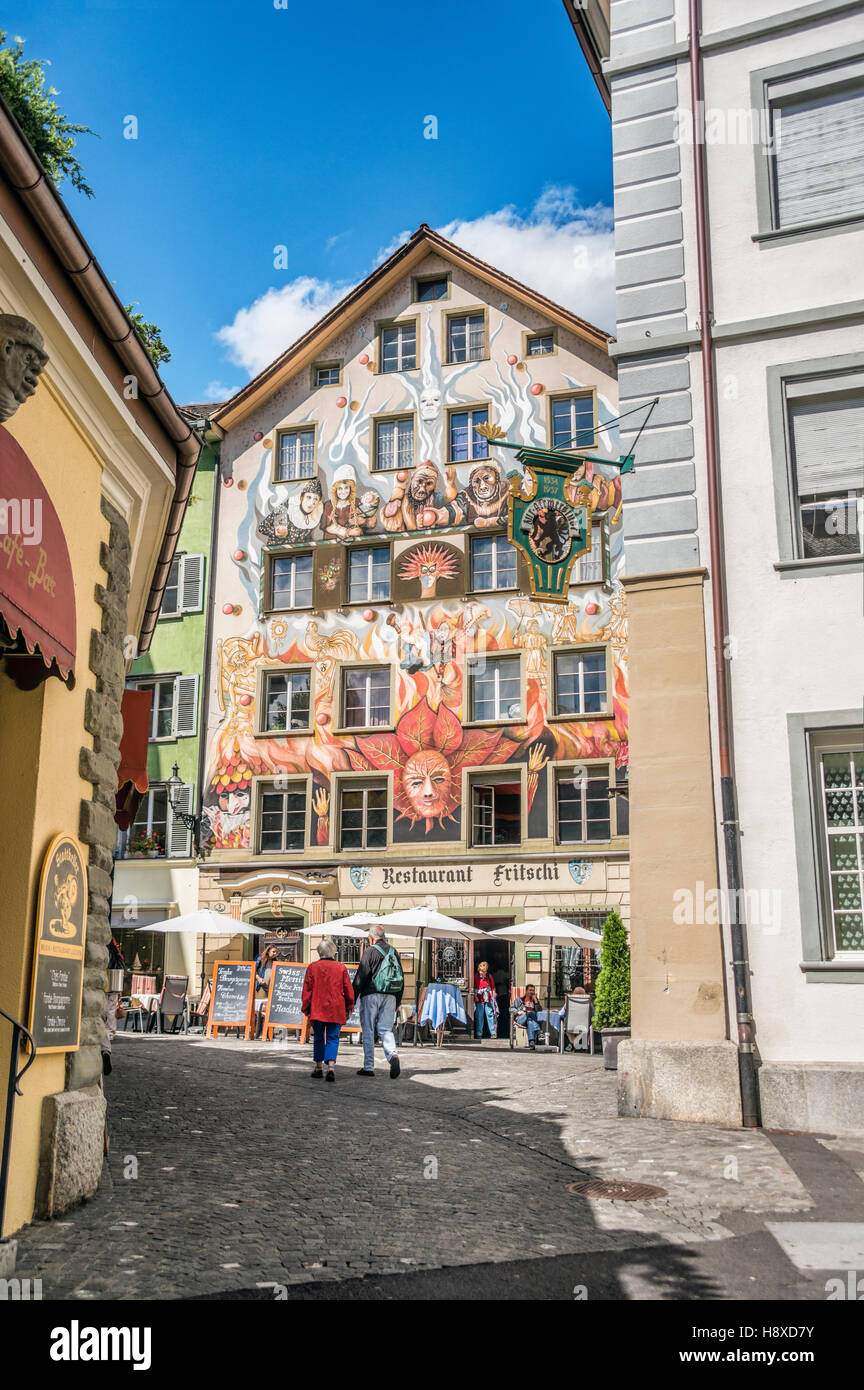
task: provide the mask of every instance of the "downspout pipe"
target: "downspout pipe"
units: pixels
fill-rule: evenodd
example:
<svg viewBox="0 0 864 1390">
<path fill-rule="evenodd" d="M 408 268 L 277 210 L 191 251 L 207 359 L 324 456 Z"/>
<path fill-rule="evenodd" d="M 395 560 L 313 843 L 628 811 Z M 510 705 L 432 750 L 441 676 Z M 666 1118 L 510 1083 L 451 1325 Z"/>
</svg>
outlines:
<svg viewBox="0 0 864 1390">
<path fill-rule="evenodd" d="M 691 131 L 693 147 L 701 358 L 703 386 L 712 606 L 722 822 L 728 893 L 737 1030 L 738 1061 L 743 1126 L 758 1127 L 760 1118 L 746 926 L 741 888 L 740 840 L 731 733 L 729 666 L 725 649 L 728 620 L 722 528 L 722 508 L 719 473 L 715 359 L 712 330 L 713 320 L 710 274 L 702 60 L 700 42 L 700 0 L 689 0 L 689 54 L 691 97 Z"/>
</svg>

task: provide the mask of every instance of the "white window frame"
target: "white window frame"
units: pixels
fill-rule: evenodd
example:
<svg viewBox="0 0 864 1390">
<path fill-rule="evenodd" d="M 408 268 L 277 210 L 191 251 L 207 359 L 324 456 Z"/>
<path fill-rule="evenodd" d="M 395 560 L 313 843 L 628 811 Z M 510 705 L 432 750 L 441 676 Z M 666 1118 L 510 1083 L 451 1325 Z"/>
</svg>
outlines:
<svg viewBox="0 0 864 1390">
<path fill-rule="evenodd" d="M 862 740 L 846 740 L 847 746 L 832 746 L 823 738 L 814 748 L 815 767 L 818 778 L 815 809 L 819 819 L 815 827 L 821 867 L 823 916 L 829 956 L 834 959 L 864 960 L 864 948 L 858 949 L 841 948 L 838 943 L 837 915 L 844 910 L 835 908 L 832 890 L 832 877 L 839 873 L 858 873 L 860 899 L 864 906 L 864 815 L 859 809 L 857 792 L 864 789 L 864 779 L 856 783 L 854 771 L 854 755 L 862 752 Z M 852 766 L 852 789 L 853 823 L 847 826 L 828 826 L 827 791 L 824 775 L 824 757 L 846 754 Z M 830 844 L 832 836 L 852 835 L 856 842 L 857 870 L 832 870 L 830 860 Z M 863 905 L 858 911 L 864 911 Z"/>
<path fill-rule="evenodd" d="M 447 364 L 462 364 L 484 360 L 488 357 L 487 324 L 485 311 L 475 309 L 448 314 L 447 319 Z M 464 321 L 465 327 L 465 356 L 455 356 L 452 338 L 454 325 Z M 472 331 L 471 320 L 480 319 L 482 334 L 481 352 L 472 351 L 471 335 Z"/>
<path fill-rule="evenodd" d="M 347 732 L 369 729 L 389 728 L 392 722 L 393 680 L 391 666 L 377 665 L 366 667 L 354 665 L 342 666 L 340 696 L 341 730 Z M 347 676 L 358 672 L 366 678 L 364 696 L 364 706 L 365 722 L 361 725 L 347 724 Z M 375 675 L 385 675 L 387 680 L 387 718 L 383 724 L 370 724 L 373 705 L 372 696 L 372 680 Z"/>
<path fill-rule="evenodd" d="M 383 374 L 390 374 L 417 369 L 417 364 L 419 353 L 419 324 L 415 318 L 404 322 L 386 323 L 379 325 L 380 358 L 379 371 Z M 385 366 L 385 333 L 397 333 L 396 343 L 397 345 L 396 364 L 392 366 Z M 408 332 L 413 333 L 413 362 L 411 366 L 406 365 L 405 337 Z"/>
<path fill-rule="evenodd" d="M 386 778 L 371 778 L 357 782 L 350 779 L 339 780 L 337 788 L 338 796 L 338 818 L 336 828 L 338 851 L 346 853 L 385 853 L 389 842 L 389 827 L 391 815 L 389 786 Z M 345 849 L 343 845 L 343 818 L 345 793 L 362 793 L 361 820 L 361 832 L 362 844 Z M 369 846 L 368 841 L 368 795 L 369 791 L 384 792 L 385 802 L 384 842 L 381 846 Z"/>
<path fill-rule="evenodd" d="M 509 654 L 492 658 L 488 656 L 469 662 L 469 722 L 482 724 L 495 723 L 518 723 L 522 719 L 523 699 L 522 661 L 520 657 Z M 515 664 L 519 674 L 519 713 L 515 716 L 510 715 L 509 711 L 501 712 L 501 668 L 505 662 Z M 478 675 L 483 676 L 491 670 L 493 674 L 493 695 L 495 714 L 491 716 L 480 716 L 475 712 L 475 683 Z"/>
<path fill-rule="evenodd" d="M 309 778 L 290 779 L 277 787 L 275 783 L 264 781 L 257 783 L 256 789 L 257 795 L 255 851 L 260 856 L 303 854 L 308 847 L 309 801 Z M 276 850 L 264 849 L 262 845 L 264 809 L 263 805 L 264 797 L 270 795 L 282 797 L 280 835 L 281 844 Z M 287 826 L 286 796 L 302 793 L 303 798 L 302 819 L 302 842 L 299 847 L 290 847 L 286 845 Z"/>
<path fill-rule="evenodd" d="M 608 653 L 605 648 L 593 647 L 584 650 L 573 648 L 564 649 L 553 653 L 552 662 L 554 717 L 574 719 L 593 718 L 602 718 L 609 708 L 610 692 L 610 679 Z M 559 707 L 558 678 L 558 664 L 561 658 L 576 658 L 578 662 L 578 690 L 579 708 L 574 711 L 562 711 Z M 585 677 L 584 658 L 588 656 L 602 656 L 604 673 L 604 700 L 599 711 L 586 711 L 585 706 Z"/>
<path fill-rule="evenodd" d="M 511 592 L 518 589 L 518 553 L 506 535 L 484 536 L 479 535 L 470 537 L 470 573 L 471 591 L 478 593 Z M 476 542 L 493 542 L 491 551 L 492 559 L 492 585 L 488 588 L 480 587 L 476 581 L 474 560 Z M 514 554 L 514 579 L 512 584 L 501 586 L 498 580 L 498 543 L 507 544 Z"/>
<path fill-rule="evenodd" d="M 416 425 L 413 413 L 378 419 L 374 423 L 374 439 L 373 472 L 386 472 L 395 471 L 401 468 L 413 468 L 415 457 L 415 441 Z M 392 446 L 388 452 L 391 462 L 382 462 L 382 442 L 389 436 Z M 403 439 L 408 439 L 408 447 L 403 454 L 402 445 Z M 399 427 L 408 425 L 408 430 L 403 432 Z"/>
<path fill-rule="evenodd" d="M 557 394 L 550 399 L 549 416 L 550 448 L 557 449 L 580 452 L 597 446 L 597 416 L 595 396 L 592 391 L 576 390 L 570 393 Z M 555 408 L 565 404 L 569 405 L 569 434 L 566 443 L 556 444 L 555 421 Z M 582 438 L 587 432 L 587 427 L 578 425 L 577 403 L 587 402 L 591 413 L 591 437 L 587 439 Z"/>
<path fill-rule="evenodd" d="M 305 552 L 296 554 L 285 554 L 273 556 L 271 562 L 269 581 L 269 611 L 276 613 L 294 611 L 303 611 L 314 607 L 314 556 L 312 552 Z M 289 591 L 290 603 L 277 607 L 275 581 L 277 570 L 277 563 L 288 561 L 291 567 L 291 578 Z M 311 561 L 311 567 L 312 585 L 309 591 L 308 601 L 301 604 L 296 604 L 296 592 L 297 588 L 296 579 L 298 561 L 307 559 Z"/>
<path fill-rule="evenodd" d="M 391 554 L 389 545 L 352 548 L 349 552 L 348 567 L 348 603 L 389 602 L 391 587 Z M 374 575 L 374 555 L 384 553 L 387 558 L 387 593 L 383 595 L 373 595 Z M 366 577 L 364 594 L 357 598 L 352 592 L 355 562 L 363 555 L 366 560 Z"/>
<path fill-rule="evenodd" d="M 590 764 L 579 764 L 567 769 L 556 769 L 554 780 L 554 834 L 556 845 L 592 845 L 608 843 L 615 835 L 614 811 L 614 798 L 608 795 L 610 785 L 608 768 L 604 766 L 592 768 Z M 559 789 L 562 780 L 579 781 L 579 827 L 581 834 L 578 838 L 565 840 L 561 833 L 561 823 L 559 799 Z M 589 786 L 592 782 L 599 783 L 603 786 L 607 800 L 608 822 L 608 832 L 605 837 L 598 839 L 588 839 L 588 796 Z M 579 776 L 580 772 L 584 772 L 584 776 Z"/>
<path fill-rule="evenodd" d="M 261 697 L 263 718 L 262 725 L 262 732 L 277 736 L 284 733 L 298 733 L 310 730 L 313 710 L 312 675 L 312 668 L 308 666 L 293 668 L 287 666 L 280 670 L 267 670 L 263 672 Z M 269 714 L 270 692 L 270 683 L 273 678 L 285 679 L 288 684 L 287 689 L 286 728 L 282 731 L 270 725 Z M 290 723 L 292 714 L 293 692 L 292 682 L 296 676 L 306 675 L 309 683 L 307 721 L 305 725 L 292 728 Z"/>
<path fill-rule="evenodd" d="M 483 436 L 476 437 L 475 415 L 482 415 L 486 417 L 477 423 L 489 424 L 490 406 L 485 404 L 455 406 L 448 409 L 447 426 L 447 449 L 448 461 L 457 465 L 488 461 L 490 457 L 488 440 Z M 454 455 L 453 438 L 453 417 L 466 413 L 468 420 L 468 458 L 456 460 Z M 475 453 L 476 448 L 486 449 L 484 453 Z"/>
<path fill-rule="evenodd" d="M 306 424 L 281 431 L 277 436 L 277 455 L 275 460 L 274 483 L 287 483 L 307 480 L 315 475 L 316 429 L 315 425 Z M 302 456 L 303 448 L 302 441 L 308 435 L 311 439 L 311 458 L 303 460 Z M 290 440 L 293 445 L 293 456 L 287 460 L 288 472 L 282 472 L 285 461 L 286 447 Z M 304 470 L 308 464 L 308 472 Z"/>
<path fill-rule="evenodd" d="M 589 584 L 594 585 L 602 585 L 606 579 L 606 548 L 603 521 L 593 523 L 591 530 L 591 549 L 578 558 L 571 571 L 570 587 Z M 585 574 L 586 567 L 599 565 L 599 575 Z"/>
<path fill-rule="evenodd" d="M 469 780 L 469 846 L 473 849 L 518 849 L 524 842 L 524 788 L 520 770 L 516 769 L 509 774 L 503 772 L 493 779 L 480 773 Z M 495 831 L 497 817 L 495 805 L 496 792 L 499 786 L 514 786 L 519 787 L 519 835 L 516 841 L 500 841 L 496 838 Z M 479 790 L 490 790 L 492 794 L 491 815 L 492 843 L 483 843 L 477 838 L 476 795 Z"/>
</svg>

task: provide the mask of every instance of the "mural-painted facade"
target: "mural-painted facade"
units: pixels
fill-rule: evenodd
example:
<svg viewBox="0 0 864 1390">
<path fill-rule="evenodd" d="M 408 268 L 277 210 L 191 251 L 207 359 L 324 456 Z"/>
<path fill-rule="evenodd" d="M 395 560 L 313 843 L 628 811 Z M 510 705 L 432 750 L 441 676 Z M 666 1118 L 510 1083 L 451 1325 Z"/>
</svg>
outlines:
<svg viewBox="0 0 864 1390">
<path fill-rule="evenodd" d="M 580 336 L 578 319 L 503 296 L 500 285 L 438 244 L 406 272 L 395 275 L 378 299 L 345 316 L 300 369 L 228 429 L 222 445 L 222 493 L 215 557 L 215 636 L 204 813 L 210 837 L 209 874 L 224 865 L 322 872 L 328 908 L 355 909 L 381 863 L 553 858 L 562 865 L 561 887 L 588 900 L 609 856 L 621 865 L 621 891 L 613 903 L 626 913 L 626 800 L 613 790 L 626 784 L 628 687 L 624 599 L 618 580 L 622 556 L 620 481 L 615 468 L 588 464 L 576 479 L 592 505 L 593 550 L 574 566 L 567 604 L 540 603 L 531 598 L 525 563 L 506 539 L 508 492 L 521 483 L 514 453 L 489 443 L 476 426 L 491 423 L 510 440 L 544 447 L 572 439 L 593 455 L 617 458 L 617 431 L 603 426 L 617 414 L 614 373 L 604 350 Z"/>
</svg>

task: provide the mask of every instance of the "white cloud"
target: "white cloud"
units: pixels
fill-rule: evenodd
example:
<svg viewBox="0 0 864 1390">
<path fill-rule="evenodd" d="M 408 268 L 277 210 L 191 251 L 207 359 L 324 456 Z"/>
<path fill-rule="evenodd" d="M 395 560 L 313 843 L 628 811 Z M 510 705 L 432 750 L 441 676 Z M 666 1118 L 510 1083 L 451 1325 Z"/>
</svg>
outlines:
<svg viewBox="0 0 864 1390">
<path fill-rule="evenodd" d="M 241 388 L 238 386 L 227 386 L 219 381 L 210 381 L 199 398 L 203 402 L 221 402 L 231 398 Z"/>
<path fill-rule="evenodd" d="M 300 276 L 280 288 L 271 288 L 250 306 L 239 310 L 232 323 L 218 330 L 216 337 L 226 348 L 230 360 L 255 375 L 280 355 L 341 299 L 350 287 L 308 276 Z"/>
<path fill-rule="evenodd" d="M 550 186 L 526 214 L 511 206 L 468 220 L 456 220 L 439 229 L 440 233 L 483 261 L 536 290 L 590 322 L 611 332 L 615 326 L 614 284 L 615 278 L 612 209 L 600 204 L 587 208 L 580 207 L 573 188 Z"/>
<path fill-rule="evenodd" d="M 578 203 L 575 189 L 550 185 L 527 213 L 511 206 L 470 219 L 458 219 L 438 229 L 441 234 L 482 260 L 602 328 L 614 331 L 614 253 L 612 209 L 600 204 L 585 209 Z M 348 283 L 338 283 L 302 275 L 279 288 L 271 288 L 250 306 L 239 310 L 232 323 L 221 328 L 216 335 L 231 361 L 254 375 L 280 355 L 353 287 Z M 376 266 L 394 252 L 412 233 L 403 230 L 377 254 Z"/>
</svg>

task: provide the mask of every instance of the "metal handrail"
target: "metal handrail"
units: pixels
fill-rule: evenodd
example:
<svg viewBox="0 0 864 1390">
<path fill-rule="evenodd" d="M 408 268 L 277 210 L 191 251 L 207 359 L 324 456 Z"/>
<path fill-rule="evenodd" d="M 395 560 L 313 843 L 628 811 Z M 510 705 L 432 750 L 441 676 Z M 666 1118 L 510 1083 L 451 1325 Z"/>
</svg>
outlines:
<svg viewBox="0 0 864 1390">
<path fill-rule="evenodd" d="M 0 1008 L 0 1015 L 13 1025 L 12 1041 L 6 1099 L 3 1145 L 0 1161 L 0 1241 L 2 1237 L 4 1223 L 15 1097 L 22 1095 L 19 1084 L 22 1078 L 35 1059 L 37 1047 L 29 1030 L 22 1024 Z M 22 1036 L 29 1042 L 30 1054 L 20 1072 L 17 1068 L 18 1058 Z"/>
</svg>

